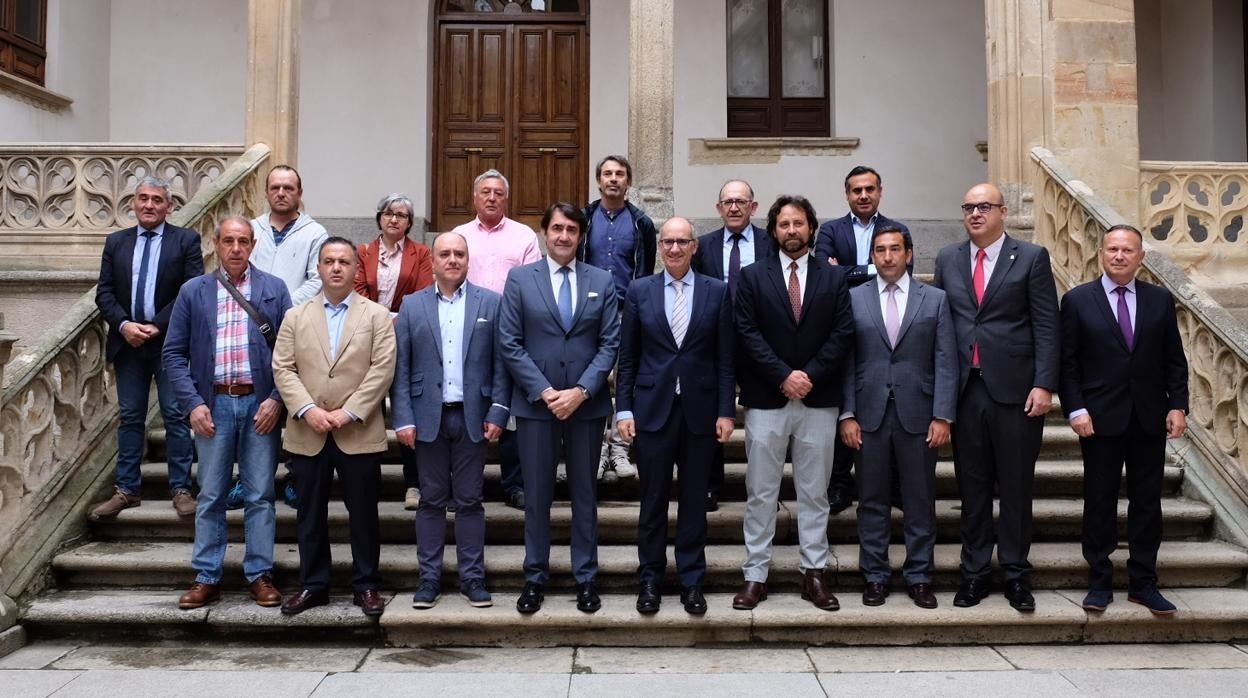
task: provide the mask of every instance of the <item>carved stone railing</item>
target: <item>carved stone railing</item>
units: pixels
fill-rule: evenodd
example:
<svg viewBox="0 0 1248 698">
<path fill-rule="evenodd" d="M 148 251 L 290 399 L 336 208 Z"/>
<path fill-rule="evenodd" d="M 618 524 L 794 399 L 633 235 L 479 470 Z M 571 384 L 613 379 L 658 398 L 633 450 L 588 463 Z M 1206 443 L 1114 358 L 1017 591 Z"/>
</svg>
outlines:
<svg viewBox="0 0 1248 698">
<path fill-rule="evenodd" d="M 0 607 L 34 587 L 45 572 L 54 550 L 65 540 L 81 534 L 85 527 L 85 509 L 111 483 L 111 466 L 115 460 L 118 411 L 113 376 L 104 357 L 106 327 L 94 301 L 94 288 L 81 298 L 51 332 L 7 364 L 0 393 Z M 170 217 L 173 222 L 194 227 L 210 240 L 217 221 L 228 214 L 257 215 L 259 211 L 257 176 L 269 155 L 269 147 L 256 144 L 225 169 L 216 181 L 200 185 L 193 199 Z M 159 413 L 153 404 L 151 415 Z"/>
<path fill-rule="evenodd" d="M 1248 331 L 1167 256 L 1169 252 L 1153 242 L 1146 231 L 1146 256 L 1139 277 L 1168 289 L 1175 297 L 1179 326 L 1189 365 L 1190 414 L 1187 438 L 1170 444 L 1172 459 L 1185 465 L 1189 480 L 1195 478 L 1203 496 L 1219 511 L 1223 532 L 1243 542 L 1248 541 L 1248 465 L 1243 461 L 1248 454 Z M 1101 273 L 1097 250 L 1105 229 L 1127 221 L 1100 198 L 1046 149 L 1034 148 L 1031 155 L 1035 167 L 1035 241 L 1050 250 L 1054 274 L 1060 287 L 1068 288 L 1092 279 Z"/>
<path fill-rule="evenodd" d="M 1154 243 L 1163 249 L 1186 271 L 1198 270 L 1204 275 L 1217 279 L 1228 271 L 1237 277 L 1248 259 L 1248 253 L 1241 241 L 1245 236 L 1245 218 L 1248 214 L 1248 163 L 1140 161 L 1140 217 L 1142 228 Z"/>
</svg>

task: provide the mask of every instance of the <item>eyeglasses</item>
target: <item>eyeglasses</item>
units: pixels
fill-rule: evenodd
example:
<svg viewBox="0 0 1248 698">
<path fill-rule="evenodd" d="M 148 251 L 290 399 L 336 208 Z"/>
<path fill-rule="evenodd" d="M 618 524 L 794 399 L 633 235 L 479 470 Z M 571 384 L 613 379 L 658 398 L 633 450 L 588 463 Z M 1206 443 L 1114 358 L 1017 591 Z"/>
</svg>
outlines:
<svg viewBox="0 0 1248 698">
<path fill-rule="evenodd" d="M 984 202 L 978 203 L 966 203 L 961 205 L 961 209 L 964 215 L 969 215 L 975 212 L 982 214 L 987 214 L 994 208 L 1003 208 L 1004 204 Z"/>
<path fill-rule="evenodd" d="M 737 208 L 743 209 L 749 206 L 754 201 L 747 199 L 726 199 L 718 202 L 718 204 L 726 209 Z"/>
<path fill-rule="evenodd" d="M 693 239 L 662 239 L 658 241 L 661 246 L 668 248 L 677 247 L 681 249 L 685 249 L 696 241 Z"/>
<path fill-rule="evenodd" d="M 381 214 L 382 217 L 386 217 L 397 220 L 406 220 L 410 218 L 409 214 L 405 212 L 398 212 L 386 211 Z"/>
</svg>

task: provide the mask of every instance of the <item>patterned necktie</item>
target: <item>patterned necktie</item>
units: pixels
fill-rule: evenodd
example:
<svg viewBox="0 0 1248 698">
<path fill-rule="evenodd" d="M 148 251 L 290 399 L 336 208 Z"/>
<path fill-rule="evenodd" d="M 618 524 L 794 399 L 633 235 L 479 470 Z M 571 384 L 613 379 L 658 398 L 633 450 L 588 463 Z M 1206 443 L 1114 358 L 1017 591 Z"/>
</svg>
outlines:
<svg viewBox="0 0 1248 698">
<path fill-rule="evenodd" d="M 731 235 L 732 241 L 732 246 L 729 257 L 727 281 L 729 286 L 730 293 L 730 297 L 735 298 L 735 291 L 741 268 L 740 249 L 740 244 L 744 236 L 740 233 L 734 233 Z"/>
<path fill-rule="evenodd" d="M 899 288 L 896 283 L 888 283 L 885 288 L 888 295 L 886 303 L 885 321 L 885 325 L 888 337 L 890 343 L 890 347 L 895 348 L 897 343 L 900 326 L 900 315 L 898 305 L 896 299 L 896 293 Z"/>
<path fill-rule="evenodd" d="M 788 292 L 791 308 L 795 322 L 800 323 L 802 307 L 801 289 L 797 274 L 797 264 L 794 260 L 789 266 L 790 273 L 788 283 Z"/>
<path fill-rule="evenodd" d="M 1134 333 L 1126 297 L 1128 288 L 1124 286 L 1119 286 L 1114 290 L 1118 294 L 1117 307 L 1117 317 L 1119 326 L 1129 351 L 1133 351 L 1134 347 Z"/>
<path fill-rule="evenodd" d="M 570 332 L 573 318 L 573 314 L 572 295 L 569 276 L 571 269 L 566 266 L 562 266 L 558 271 L 563 277 L 558 296 L 557 305 L 562 323 L 565 330 Z"/>
<path fill-rule="evenodd" d="M 972 281 L 977 305 L 981 305 L 984 296 L 985 288 L 985 269 L 986 251 L 981 248 L 977 250 L 976 259 L 976 264 L 974 269 Z M 972 348 L 972 367 L 979 367 L 980 364 L 978 350 L 978 343 L 975 343 Z"/>
<path fill-rule="evenodd" d="M 148 311 L 146 295 L 146 289 L 149 266 L 149 252 L 155 232 L 148 230 L 144 230 L 141 235 L 143 242 L 141 254 L 142 255 L 136 287 L 133 291 L 133 311 L 132 316 L 139 322 L 147 322 L 151 319 Z"/>
<path fill-rule="evenodd" d="M 677 347 L 682 347 L 686 335 L 688 324 L 686 301 L 684 290 L 685 282 L 681 280 L 673 280 L 672 284 L 675 292 L 671 323 L 671 330 Z M 675 392 L 678 396 L 681 392 L 679 376 L 676 381 Z"/>
</svg>

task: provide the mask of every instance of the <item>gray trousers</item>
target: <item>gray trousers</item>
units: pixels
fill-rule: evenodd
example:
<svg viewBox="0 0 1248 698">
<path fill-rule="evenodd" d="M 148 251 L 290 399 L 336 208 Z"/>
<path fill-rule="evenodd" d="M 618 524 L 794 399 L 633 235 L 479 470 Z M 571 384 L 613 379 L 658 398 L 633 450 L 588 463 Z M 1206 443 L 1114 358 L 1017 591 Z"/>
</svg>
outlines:
<svg viewBox="0 0 1248 698">
<path fill-rule="evenodd" d="M 454 522 L 459 577 L 461 581 L 485 578 L 484 549 L 485 520 L 482 499 L 487 441 L 473 443 L 467 434 L 463 407 L 443 408 L 439 435 L 431 442 L 417 442 L 415 452 L 419 461 L 424 464 L 422 479 L 423 490 L 416 516 L 417 553 L 421 580 L 439 581 L 441 575 L 446 531 L 446 507 L 453 503 L 456 507 Z"/>
<path fill-rule="evenodd" d="M 801 571 L 825 569 L 829 555 L 827 528 L 829 509 L 827 492 L 833 459 L 833 442 L 837 427 L 839 408 L 809 408 L 799 400 L 790 400 L 786 406 L 776 409 L 747 409 L 745 413 L 745 433 L 748 464 L 746 476 L 747 501 L 743 527 L 747 556 L 743 569 L 745 581 L 763 582 L 767 580 L 776 525 L 777 508 L 786 450 L 791 445 L 794 484 L 797 500 Z"/>
</svg>

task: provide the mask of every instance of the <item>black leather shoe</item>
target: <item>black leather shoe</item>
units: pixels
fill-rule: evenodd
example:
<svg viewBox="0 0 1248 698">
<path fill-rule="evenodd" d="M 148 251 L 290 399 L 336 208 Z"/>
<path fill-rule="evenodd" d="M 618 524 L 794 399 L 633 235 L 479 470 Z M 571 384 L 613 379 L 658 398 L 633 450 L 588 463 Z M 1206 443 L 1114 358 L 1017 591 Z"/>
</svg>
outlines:
<svg viewBox="0 0 1248 698">
<path fill-rule="evenodd" d="M 719 497 L 717 493 L 708 491 L 706 496 L 705 505 L 705 509 L 707 513 L 718 511 L 719 505 Z"/>
<path fill-rule="evenodd" d="M 511 508 L 523 511 L 525 508 L 525 497 L 523 491 L 517 490 L 506 494 L 505 505 Z"/>
<path fill-rule="evenodd" d="M 930 583 L 916 583 L 909 587 L 908 594 L 916 606 L 926 609 L 934 609 L 938 607 L 938 602 L 934 594 Z"/>
<path fill-rule="evenodd" d="M 681 602 L 686 612 L 691 615 L 704 615 L 707 611 L 707 604 L 700 586 L 694 585 L 683 589 L 681 596 Z"/>
<path fill-rule="evenodd" d="M 642 582 L 636 604 L 636 608 L 639 613 L 647 615 L 653 614 L 659 611 L 661 603 L 661 598 L 659 588 L 657 584 L 650 582 Z M 580 601 L 580 595 L 578 591 L 578 608 Z"/>
<path fill-rule="evenodd" d="M 885 584 L 878 582 L 866 582 L 862 596 L 862 603 L 867 606 L 880 606 L 884 604 L 889 592 Z"/>
<path fill-rule="evenodd" d="M 544 590 L 541 584 L 530 582 L 526 582 L 516 603 L 517 611 L 523 614 L 531 614 L 540 610 L 544 599 Z"/>
<path fill-rule="evenodd" d="M 596 589 L 596 583 L 592 581 L 591 581 L 576 584 L 577 609 L 586 613 L 593 613 L 601 608 L 601 600 Z"/>
<path fill-rule="evenodd" d="M 958 607 L 973 607 L 989 595 L 988 581 L 984 578 L 965 578 L 961 584 L 954 598 L 954 605 Z"/>
<path fill-rule="evenodd" d="M 362 608 L 364 615 L 369 616 L 379 616 L 384 612 L 385 604 L 384 600 L 376 589 L 367 589 L 355 592 L 353 596 L 353 604 Z"/>
<path fill-rule="evenodd" d="M 849 490 L 837 488 L 829 491 L 829 515 L 834 516 L 847 509 L 853 503 L 853 498 Z"/>
<path fill-rule="evenodd" d="M 1006 582 L 1005 596 L 1013 608 L 1021 612 L 1032 612 L 1036 610 L 1035 601 L 1026 583 L 1021 580 L 1015 579 Z"/>
<path fill-rule="evenodd" d="M 290 597 L 281 605 L 281 614 L 291 616 L 296 615 L 311 608 L 328 604 L 328 593 L 324 590 L 303 589 L 296 594 Z"/>
</svg>

